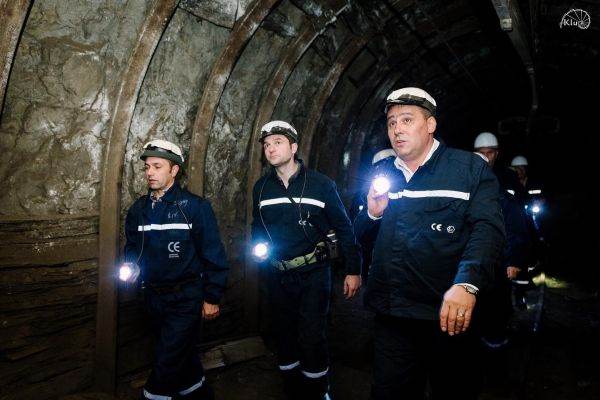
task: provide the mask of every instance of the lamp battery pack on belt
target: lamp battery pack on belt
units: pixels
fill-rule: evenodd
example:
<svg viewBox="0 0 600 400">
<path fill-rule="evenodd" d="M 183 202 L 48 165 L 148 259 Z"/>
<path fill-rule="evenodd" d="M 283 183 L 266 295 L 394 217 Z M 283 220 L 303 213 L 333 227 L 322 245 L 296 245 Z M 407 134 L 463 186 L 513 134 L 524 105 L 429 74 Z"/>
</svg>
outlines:
<svg viewBox="0 0 600 400">
<path fill-rule="evenodd" d="M 290 260 L 272 260 L 271 263 L 273 266 L 281 271 L 286 271 L 318 262 L 324 261 L 330 258 L 329 247 L 325 242 L 329 239 L 326 235 L 324 238 L 326 240 L 315 244 L 310 239 L 306 231 L 305 226 L 308 225 L 313 227 L 323 236 L 324 236 L 321 230 L 302 217 L 301 205 L 294 200 L 290 194 L 286 192 L 286 195 L 292 204 L 298 207 L 300 220 L 298 221 L 302 228 L 305 237 L 308 242 L 314 244 L 315 248 L 311 253 L 294 258 Z"/>
<path fill-rule="evenodd" d="M 277 269 L 284 272 L 300 267 L 338 257 L 339 253 L 337 238 L 334 231 L 330 231 L 327 235 L 317 226 L 309 223 L 308 218 L 303 218 L 301 205 L 304 192 L 306 186 L 307 174 L 305 169 L 304 174 L 304 180 L 302 190 L 300 197 L 300 203 L 297 203 L 291 195 L 286 192 L 286 196 L 292 204 L 298 208 L 299 218 L 298 224 L 301 225 L 306 240 L 314 246 L 314 250 L 310 253 L 296 257 L 290 260 L 277 260 L 271 259 L 270 264 Z M 323 240 L 317 243 L 311 240 L 306 231 L 306 225 L 313 227 L 319 233 Z M 266 232 L 272 243 L 272 239 L 259 208 L 261 221 Z M 260 190 L 259 199 L 259 204 L 262 199 L 262 194 L 266 183 L 265 179 Z"/>
<path fill-rule="evenodd" d="M 271 260 L 271 265 L 281 271 L 288 271 L 300 267 L 311 264 L 328 259 L 327 252 L 327 245 L 323 242 L 319 242 L 316 246 L 314 251 L 308 254 L 294 258 L 290 260 L 284 260 L 280 261 L 276 260 Z"/>
</svg>

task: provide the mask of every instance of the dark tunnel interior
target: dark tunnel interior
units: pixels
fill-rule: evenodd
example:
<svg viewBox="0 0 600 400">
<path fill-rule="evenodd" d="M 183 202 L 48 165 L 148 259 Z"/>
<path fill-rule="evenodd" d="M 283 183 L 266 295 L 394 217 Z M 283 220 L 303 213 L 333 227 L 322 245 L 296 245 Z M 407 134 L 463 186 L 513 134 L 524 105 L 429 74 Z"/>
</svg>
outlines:
<svg viewBox="0 0 600 400">
<path fill-rule="evenodd" d="M 346 209 L 369 187 L 373 155 L 390 146 L 384 109 L 389 92 L 404 87 L 423 87 L 437 102 L 435 139 L 451 147 L 471 151 L 477 134 L 490 131 L 499 139 L 499 163 L 508 167 L 515 156 L 526 156 L 529 176 L 543 187 L 543 270 L 532 280 L 527 307 L 513 318 L 514 343 L 505 355 L 491 354 L 483 368 L 502 383 L 487 378 L 483 386 L 483 399 L 600 399 L 599 356 L 600 312 L 598 258 L 600 239 L 596 199 L 598 130 L 595 118 L 600 102 L 600 2 L 591 0 L 105 0 L 0 0 L 0 177 L 3 183 L 0 203 L 0 399 L 138 399 L 153 359 L 153 342 L 145 315 L 142 289 L 135 285 L 122 285 L 115 277 L 125 242 L 124 222 L 128 208 L 148 190 L 139 153 L 149 139 L 166 139 L 182 146 L 184 158 L 182 185 L 212 203 L 230 269 L 219 319 L 204 323 L 201 346 L 217 399 L 281 399 L 281 386 L 273 353 L 273 323 L 263 271 L 249 257 L 253 185 L 269 169 L 259 140 L 262 125 L 272 120 L 288 121 L 299 131 L 299 155 L 307 165 L 334 180 Z M 363 307 L 361 294 L 349 302 L 342 299 L 342 268 L 334 268 L 332 307 L 329 314 L 333 399 L 369 399 L 372 368 L 372 314 Z"/>
</svg>

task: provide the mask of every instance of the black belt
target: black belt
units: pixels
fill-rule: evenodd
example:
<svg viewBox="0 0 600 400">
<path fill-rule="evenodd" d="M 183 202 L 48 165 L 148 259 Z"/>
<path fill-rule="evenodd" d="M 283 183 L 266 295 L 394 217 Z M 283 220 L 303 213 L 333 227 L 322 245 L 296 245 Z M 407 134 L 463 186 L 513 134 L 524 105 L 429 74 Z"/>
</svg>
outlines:
<svg viewBox="0 0 600 400">
<path fill-rule="evenodd" d="M 196 277 L 190 278 L 179 281 L 166 284 L 143 283 L 143 287 L 152 290 L 154 293 L 162 295 L 163 294 L 169 294 L 181 292 L 187 285 L 196 282 L 200 282 L 200 279 Z"/>
</svg>

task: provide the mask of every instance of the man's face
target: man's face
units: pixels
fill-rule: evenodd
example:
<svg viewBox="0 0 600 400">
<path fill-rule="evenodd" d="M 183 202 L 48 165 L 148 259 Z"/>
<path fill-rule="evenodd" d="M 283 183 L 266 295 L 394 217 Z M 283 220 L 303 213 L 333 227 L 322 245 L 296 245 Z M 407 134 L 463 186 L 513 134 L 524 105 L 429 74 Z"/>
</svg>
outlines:
<svg viewBox="0 0 600 400">
<path fill-rule="evenodd" d="M 475 150 L 487 157 L 489 166 L 493 167 L 496 161 L 499 152 L 497 148 L 487 147 L 483 147 Z"/>
<path fill-rule="evenodd" d="M 416 106 L 402 104 L 393 106 L 388 110 L 387 119 L 388 136 L 395 152 L 404 162 L 408 162 L 415 161 L 422 157 L 425 157 L 427 152 L 433 142 L 433 132 L 435 132 L 436 122 L 434 117 L 425 118 L 425 115 L 420 107 Z"/>
<path fill-rule="evenodd" d="M 145 160 L 145 175 L 149 188 L 153 190 L 163 190 L 169 187 L 174 181 L 176 175 L 179 170 L 179 165 L 173 165 L 172 167 L 168 160 L 157 157 L 147 157 Z"/>
<path fill-rule="evenodd" d="M 431 116 L 426 118 L 424 112 L 420 107 L 412 105 L 395 105 L 390 108 L 387 113 L 387 125 L 388 135 L 391 144 L 395 152 L 403 161 L 408 162 L 414 161 L 426 156 L 426 154 L 433 142 L 433 133 L 436 127 L 436 122 L 435 118 Z"/>
<path fill-rule="evenodd" d="M 297 143 L 291 143 L 289 139 L 285 136 L 280 134 L 274 134 L 266 137 L 263 141 L 263 147 L 266 159 L 272 166 L 277 167 L 288 163 L 294 156 L 297 151 L 298 147 Z"/>
<path fill-rule="evenodd" d="M 517 174 L 519 179 L 522 180 L 526 179 L 527 178 L 527 174 L 526 167 L 524 166 L 517 166 L 513 167 Z"/>
</svg>

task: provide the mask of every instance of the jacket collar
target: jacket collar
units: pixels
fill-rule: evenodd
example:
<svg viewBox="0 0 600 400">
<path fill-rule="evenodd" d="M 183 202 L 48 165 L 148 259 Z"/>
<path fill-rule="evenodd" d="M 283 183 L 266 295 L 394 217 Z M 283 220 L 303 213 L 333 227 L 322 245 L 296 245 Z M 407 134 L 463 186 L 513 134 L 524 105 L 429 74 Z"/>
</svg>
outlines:
<svg viewBox="0 0 600 400">
<path fill-rule="evenodd" d="M 446 147 L 442 142 L 439 142 L 439 144 L 437 148 L 433 153 L 429 159 L 424 164 L 421 168 L 430 173 L 430 174 L 434 174 L 440 158 L 440 155 L 445 151 Z"/>
<path fill-rule="evenodd" d="M 181 188 L 176 180 L 171 187 L 164 193 L 160 200 L 162 201 L 169 202 L 169 203 L 174 202 L 177 198 L 181 189 Z M 152 190 L 148 189 L 147 195 L 148 199 L 148 201 L 152 201 Z"/>
<path fill-rule="evenodd" d="M 299 159 L 296 160 L 299 165 L 298 169 L 297 170 L 289 179 L 289 184 L 296 180 L 305 169 L 305 166 L 303 160 Z M 269 177 L 273 179 L 277 182 L 281 182 L 281 179 L 277 174 L 275 167 L 271 166 L 269 174 Z"/>
</svg>

